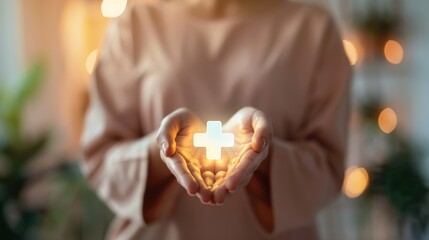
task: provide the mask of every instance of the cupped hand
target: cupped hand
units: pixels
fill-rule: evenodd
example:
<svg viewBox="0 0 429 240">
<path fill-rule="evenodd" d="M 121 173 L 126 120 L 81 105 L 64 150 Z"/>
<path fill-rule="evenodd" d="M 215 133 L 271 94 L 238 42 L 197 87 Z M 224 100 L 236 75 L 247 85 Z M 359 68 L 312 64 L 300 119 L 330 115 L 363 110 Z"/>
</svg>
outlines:
<svg viewBox="0 0 429 240">
<path fill-rule="evenodd" d="M 255 171 L 259 166 L 263 160 L 267 157 L 272 137 L 272 127 L 270 122 L 262 112 L 252 107 L 245 107 L 238 111 L 223 127 L 223 131 L 234 133 L 235 139 L 235 145 L 231 148 L 222 148 L 222 159 L 216 161 L 215 165 L 216 181 L 212 187 L 213 197 L 213 201 L 217 204 L 222 204 L 227 196 L 238 189 L 247 185 L 251 179 Z"/>
<path fill-rule="evenodd" d="M 197 195 L 204 204 L 222 204 L 230 193 L 235 192 L 238 188 L 246 186 L 252 177 L 254 172 L 268 155 L 268 151 L 272 136 L 272 128 L 270 123 L 262 112 L 254 108 L 247 107 L 238 111 L 224 126 L 223 131 L 233 133 L 235 137 L 235 142 L 233 148 L 222 148 L 222 158 L 219 160 L 206 160 L 205 149 L 193 147 L 193 134 L 198 133 L 205 132 L 205 126 L 199 118 L 193 113 L 186 109 L 178 109 L 164 118 L 158 131 L 157 142 L 161 150 L 160 156 L 171 172 L 176 178 L 179 184 L 192 196 Z"/>
<path fill-rule="evenodd" d="M 212 193 L 210 184 L 214 174 L 210 171 L 213 167 L 207 164 L 211 163 L 205 159 L 205 152 L 200 148 L 193 147 L 193 133 L 204 132 L 206 127 L 196 115 L 187 109 L 181 108 L 166 116 L 161 123 L 157 137 L 157 143 L 160 149 L 161 158 L 165 163 L 180 185 L 192 196 L 197 195 L 203 203 L 212 203 Z M 209 185 L 203 180 L 203 176 L 208 180 Z"/>
</svg>

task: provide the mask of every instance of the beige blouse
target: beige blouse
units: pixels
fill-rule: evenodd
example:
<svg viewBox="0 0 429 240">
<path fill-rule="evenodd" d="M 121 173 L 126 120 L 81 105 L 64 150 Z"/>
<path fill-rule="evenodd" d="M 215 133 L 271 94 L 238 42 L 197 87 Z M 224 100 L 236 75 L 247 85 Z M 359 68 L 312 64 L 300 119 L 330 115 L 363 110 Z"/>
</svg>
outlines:
<svg viewBox="0 0 429 240">
<path fill-rule="evenodd" d="M 251 16 L 210 20 L 195 17 L 165 3 L 135 5 L 111 24 L 92 78 L 91 100 L 82 141 L 84 153 L 83 169 L 88 179 L 117 217 L 109 233 L 111 239 L 188 239 L 318 239 L 314 222 L 316 213 L 336 195 L 342 184 L 349 111 L 349 82 L 350 66 L 343 49 L 340 37 L 331 16 L 320 8 L 283 1 L 276 7 Z M 243 106 L 252 106 L 261 110 L 272 120 L 274 135 L 271 152 L 270 181 L 272 205 L 274 213 L 274 231 L 268 234 L 258 223 L 245 190 L 236 192 L 222 206 L 214 207 L 201 204 L 197 198 L 188 196 L 183 189 L 171 192 L 162 216 L 156 223 L 146 224 L 142 213 L 148 166 L 148 147 L 164 116 L 180 107 L 187 107 L 205 119 L 225 121 Z"/>
</svg>

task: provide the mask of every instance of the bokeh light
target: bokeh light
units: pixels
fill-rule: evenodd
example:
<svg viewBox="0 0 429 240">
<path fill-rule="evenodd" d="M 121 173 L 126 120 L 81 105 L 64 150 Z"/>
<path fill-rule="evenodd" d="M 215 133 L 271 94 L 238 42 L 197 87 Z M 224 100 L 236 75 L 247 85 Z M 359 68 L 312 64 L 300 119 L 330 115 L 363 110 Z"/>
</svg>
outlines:
<svg viewBox="0 0 429 240">
<path fill-rule="evenodd" d="M 97 58 L 98 52 L 97 48 L 96 50 L 93 50 L 88 56 L 86 60 L 86 69 L 89 74 L 92 74 L 92 72 L 94 68 Z"/>
<path fill-rule="evenodd" d="M 378 119 L 378 124 L 380 128 L 384 133 L 388 134 L 390 133 L 396 128 L 397 124 L 397 116 L 394 110 L 390 108 L 384 108 L 380 113 Z"/>
<path fill-rule="evenodd" d="M 400 43 L 394 40 L 388 40 L 385 45 L 384 49 L 384 53 L 386 60 L 392 64 L 399 64 L 402 62 L 404 55 L 404 51 Z"/>
<path fill-rule="evenodd" d="M 112 18 L 118 17 L 119 16 L 123 13 L 125 9 L 127 4 L 127 0 L 103 0 L 101 6 L 102 15 L 105 17 Z"/>
<path fill-rule="evenodd" d="M 347 40 L 343 40 L 343 44 L 346 54 L 347 55 L 351 65 L 355 65 L 357 63 L 359 56 L 358 57 L 358 52 L 356 47 L 351 41 Z"/>
<path fill-rule="evenodd" d="M 343 187 L 343 192 L 347 197 L 351 198 L 355 198 L 361 195 L 367 188 L 369 184 L 369 177 L 367 172 L 365 168 L 359 167 L 350 167 L 350 168 L 346 170 L 344 182 Z"/>
</svg>

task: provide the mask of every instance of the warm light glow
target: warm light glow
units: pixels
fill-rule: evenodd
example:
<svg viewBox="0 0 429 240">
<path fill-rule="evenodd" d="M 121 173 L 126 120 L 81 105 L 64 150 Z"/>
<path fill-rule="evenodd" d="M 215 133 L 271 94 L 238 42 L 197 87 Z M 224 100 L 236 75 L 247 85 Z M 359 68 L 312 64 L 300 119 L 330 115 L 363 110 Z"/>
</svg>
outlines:
<svg viewBox="0 0 429 240">
<path fill-rule="evenodd" d="M 396 127 L 397 123 L 397 118 L 396 114 L 393 109 L 389 108 L 385 108 L 379 115 L 378 119 L 378 123 L 380 128 L 383 132 L 387 134 L 392 132 Z"/>
<path fill-rule="evenodd" d="M 118 17 L 119 16 L 123 13 L 125 9 L 127 4 L 127 0 L 103 0 L 101 6 L 102 15 L 105 17 L 112 18 Z"/>
<path fill-rule="evenodd" d="M 400 43 L 394 40 L 390 40 L 386 42 L 384 49 L 385 58 L 392 64 L 399 64 L 402 62 L 404 55 L 404 51 Z"/>
<path fill-rule="evenodd" d="M 361 168 L 355 167 L 350 167 L 350 168 L 346 170 L 344 182 L 343 187 L 343 192 L 347 197 L 351 198 L 355 198 L 359 196 L 365 191 L 368 186 L 369 182 L 369 177 L 367 172 L 365 168 L 359 167 Z"/>
<path fill-rule="evenodd" d="M 86 68 L 88 73 L 91 74 L 93 70 L 97 59 L 98 51 L 99 50 L 93 50 L 88 56 L 86 60 Z"/>
<path fill-rule="evenodd" d="M 221 159 L 221 147 L 234 147 L 234 135 L 231 133 L 222 133 L 222 123 L 219 121 L 207 121 L 207 133 L 198 133 L 194 134 L 193 143 L 195 147 L 202 147 L 206 148 L 206 155 L 207 159 L 212 160 L 217 160 Z"/>
<path fill-rule="evenodd" d="M 352 42 L 347 40 L 343 40 L 343 44 L 346 54 L 347 55 L 351 65 L 355 65 L 357 63 L 358 59 L 358 52 L 355 46 Z"/>
</svg>

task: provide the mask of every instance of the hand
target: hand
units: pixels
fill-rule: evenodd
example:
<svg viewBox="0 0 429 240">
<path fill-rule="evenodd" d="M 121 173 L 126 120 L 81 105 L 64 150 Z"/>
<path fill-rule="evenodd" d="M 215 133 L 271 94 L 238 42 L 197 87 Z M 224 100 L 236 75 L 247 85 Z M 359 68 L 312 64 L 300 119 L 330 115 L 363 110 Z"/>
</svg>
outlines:
<svg viewBox="0 0 429 240">
<path fill-rule="evenodd" d="M 269 145 L 272 137 L 271 125 L 262 112 L 250 107 L 246 107 L 237 112 L 224 126 L 224 132 L 232 132 L 235 136 L 235 142 L 234 147 L 222 149 L 222 160 L 206 160 L 204 148 L 195 148 L 193 145 L 193 133 L 205 132 L 205 126 L 197 116 L 188 110 L 184 109 L 177 110 L 169 115 L 162 122 L 158 134 L 157 141 L 161 151 L 161 158 L 176 178 L 180 185 L 186 189 L 189 195 L 193 196 L 196 195 L 200 198 L 201 202 L 207 204 L 222 204 L 227 196 L 232 192 L 236 191 L 240 187 L 247 185 L 255 171 L 263 160 L 267 157 Z"/>
<path fill-rule="evenodd" d="M 231 148 L 222 148 L 222 159 L 217 161 L 215 166 L 216 180 L 212 188 L 213 194 L 213 199 L 216 204 L 222 204 L 227 196 L 238 189 L 247 185 L 251 179 L 255 171 L 267 156 L 272 137 L 272 128 L 271 124 L 262 112 L 252 107 L 247 107 L 238 111 L 224 126 L 224 132 L 230 132 L 234 133 L 235 139 L 235 145 Z M 221 173 L 226 170 L 225 174 Z"/>
<path fill-rule="evenodd" d="M 203 203 L 211 203 L 212 195 L 210 188 L 203 179 L 202 175 L 213 176 L 208 171 L 213 168 L 207 164 L 212 163 L 206 160 L 204 149 L 193 147 L 193 137 L 194 133 L 205 132 L 205 126 L 195 114 L 186 109 L 181 108 L 175 111 L 164 118 L 159 129 L 157 137 L 157 143 L 160 149 L 161 158 L 165 163 L 180 185 L 187 191 L 189 195 L 193 196 L 197 195 Z"/>
</svg>

